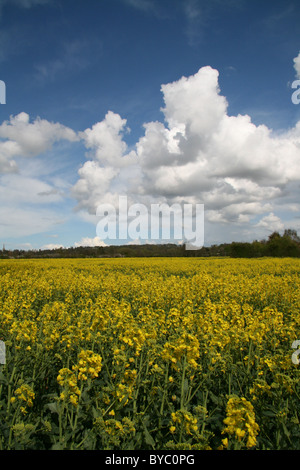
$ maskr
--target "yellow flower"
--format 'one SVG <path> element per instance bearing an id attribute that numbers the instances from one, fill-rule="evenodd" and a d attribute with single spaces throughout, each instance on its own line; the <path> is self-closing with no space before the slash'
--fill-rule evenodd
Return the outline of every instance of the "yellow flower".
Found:
<path id="1" fill-rule="evenodd" d="M 82 350 L 79 354 L 79 360 L 78 365 L 73 366 L 73 370 L 78 372 L 78 380 L 82 380 L 84 381 L 88 379 L 88 378 L 92 379 L 96 378 L 101 370 L 102 366 L 102 357 L 98 354 L 97 354 L 90 350 Z"/>
<path id="2" fill-rule="evenodd" d="M 17 396 L 11 397 L 11 403 L 15 403 L 16 399 L 17 399 L 25 406 L 21 406 L 21 410 L 24 415 L 27 411 L 26 412 L 26 407 L 32 407 L 33 405 L 33 401 L 35 397 L 35 394 L 31 387 L 27 384 L 22 384 L 20 387 L 15 390 L 15 395 Z M 25 402 L 24 404 L 22 403 Z"/>
<path id="3" fill-rule="evenodd" d="M 223 422 L 226 426 L 221 433 L 226 433 L 239 442 L 244 442 L 244 438 L 248 438 L 245 444 L 248 449 L 256 445 L 256 437 L 259 431 L 259 427 L 255 420 L 255 413 L 252 404 L 243 397 L 241 398 L 234 396 L 228 400 L 226 411 L 227 415 Z"/>
<path id="4" fill-rule="evenodd" d="M 278 405 L 277 424 L 286 423 L 288 434 L 297 422 L 296 400 L 288 397 L 297 391 L 297 369 L 291 359 L 291 346 L 300 328 L 300 259 L 276 259 L 244 260 L 227 258 L 217 259 L 186 256 L 179 258 L 90 259 L 2 260 L 0 273 L 1 289 L 0 301 L 1 323 L 0 339 L 6 342 L 9 375 L 13 374 L 9 384 L 12 388 L 11 405 L 15 412 L 16 423 L 25 415 L 35 420 L 45 397 L 54 393 L 56 375 L 59 400 L 66 412 L 66 420 L 75 416 L 72 410 L 82 399 L 85 411 L 96 410 L 110 420 L 97 436 L 98 444 L 110 448 L 127 447 L 136 443 L 119 441 L 126 435 L 122 416 L 130 415 L 134 406 L 136 416 L 149 416 L 150 429 L 156 429 L 159 421 L 162 426 L 154 438 L 168 439 L 173 429 L 182 445 L 201 445 L 204 438 L 216 442 L 210 435 L 215 429 L 204 407 L 210 404 L 209 383 L 220 383 L 219 397 L 222 401 L 228 391 L 228 377 L 251 377 L 251 384 L 245 380 L 240 382 L 240 394 L 252 398 L 228 397 L 220 443 L 230 449 L 259 447 L 259 429 L 257 423 L 263 422 L 264 416 L 256 414 L 271 403 Z M 276 437 L 271 428 L 271 420 L 267 420 L 264 427 L 265 437 L 271 448 L 276 446 Z M 155 414 L 161 403 L 168 418 L 166 423 Z M 78 420 L 78 442 L 88 443 Z M 35 378 L 27 389 L 24 385 L 35 373 Z M 13 355 L 15 360 L 15 373 L 10 368 Z M 112 407 L 121 421 L 115 423 Z M 289 403 L 289 413 L 279 404 Z M 57 373 L 53 375 L 55 364 L 60 364 Z M 144 428 L 139 427 L 137 440 Z M 30 414 L 36 402 L 39 406 Z M 234 391 L 238 381 L 231 384 Z"/>
<path id="5" fill-rule="evenodd" d="M 70 403 L 74 405 L 75 406 L 79 405 L 78 404 L 78 396 L 74 394 L 71 394 L 69 398 L 70 399 Z"/>
<path id="6" fill-rule="evenodd" d="M 68 401 L 74 406 L 78 406 L 78 398 L 81 393 L 77 385 L 77 380 L 76 376 L 74 372 L 67 368 L 61 368 L 57 377 L 57 381 L 63 389 L 60 395 L 60 401 Z"/>
<path id="7" fill-rule="evenodd" d="M 222 442 L 223 446 L 227 448 L 228 446 L 228 438 L 227 437 L 223 439 L 222 438 Z"/>

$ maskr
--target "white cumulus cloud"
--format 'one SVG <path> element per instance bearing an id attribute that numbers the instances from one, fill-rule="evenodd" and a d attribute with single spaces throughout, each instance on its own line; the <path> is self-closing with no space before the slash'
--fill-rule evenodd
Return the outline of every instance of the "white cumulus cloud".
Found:
<path id="1" fill-rule="evenodd" d="M 26 112 L 22 112 L 15 116 L 11 116 L 9 120 L 3 122 L 0 126 L 0 173 L 5 173 L 17 171 L 18 165 L 13 159 L 17 157 L 33 157 L 45 152 L 51 148 L 55 143 L 64 140 L 72 142 L 78 140 L 77 134 L 71 129 L 59 123 L 53 123 L 43 119 L 37 118 L 32 122 L 30 122 L 30 117 Z"/>
<path id="2" fill-rule="evenodd" d="M 82 133 L 89 159 L 79 171 L 79 179 L 71 191 L 78 204 L 78 208 L 87 210 L 92 215 L 100 203 L 117 201 L 118 189 L 137 202 L 146 201 L 150 203 L 157 200 L 170 203 L 183 201 L 204 204 L 207 218 L 211 223 L 250 225 L 254 220 L 261 228 L 270 222 L 278 227 L 275 211 L 276 204 L 282 203 L 292 185 L 300 181 L 300 123 L 277 136 L 266 125 L 255 125 L 248 115 L 229 116 L 228 104 L 219 87 L 217 70 L 208 66 L 202 68 L 195 74 L 161 86 L 164 105 L 162 109 L 165 122 L 149 122 L 144 124 L 144 135 L 136 142 L 135 149 L 129 153 L 125 142 L 126 120 L 111 112 L 106 113 L 105 119 Z"/>
<path id="3" fill-rule="evenodd" d="M 77 242 L 74 243 L 74 246 L 77 247 L 83 246 L 84 247 L 103 247 L 108 246 L 97 236 L 93 238 L 85 237 L 82 238 L 81 241 Z"/>
<path id="4" fill-rule="evenodd" d="M 222 95 L 219 84 L 219 72 L 211 67 L 201 67 L 195 74 L 161 86 L 164 120 L 144 123 L 144 133 L 129 150 L 125 137 L 129 131 L 126 119 L 109 110 L 102 120 L 79 133 L 61 124 L 37 118 L 32 121 L 27 113 L 21 112 L 0 124 L 0 201 L 6 209 L 2 209 L 2 228 L 5 233 L 17 233 L 18 218 L 24 224 L 19 233 L 27 234 L 49 229 L 64 218 L 50 208 L 49 204 L 60 204 L 66 195 L 65 190 L 61 191 L 62 185 L 40 179 L 38 174 L 26 175 L 24 161 L 46 153 L 62 140 L 71 143 L 80 141 L 85 148 L 85 160 L 79 169 L 77 180 L 70 189 L 70 194 L 74 199 L 78 213 L 82 219 L 97 222 L 96 211 L 99 204 L 110 203 L 117 207 L 120 195 L 128 196 L 128 204 L 143 203 L 150 207 L 150 203 L 204 203 L 207 232 L 215 237 L 215 231 L 226 232 L 229 238 L 236 229 L 250 237 L 274 227 L 284 228 L 284 211 L 288 212 L 289 222 L 294 221 L 297 226 L 296 217 L 299 197 L 300 169 L 300 120 L 294 127 L 277 134 L 265 125 L 255 125 L 249 115 L 229 115 L 227 98 Z M 104 246 L 102 241 L 96 237 L 80 240 L 90 246 Z M 300 53 L 294 60 L 296 73 L 300 71 Z"/>
<path id="5" fill-rule="evenodd" d="M 46 244 L 41 247 L 42 250 L 53 250 L 61 248 L 63 248 L 63 245 L 59 244 Z"/>
<path id="6" fill-rule="evenodd" d="M 294 67 L 296 72 L 297 77 L 300 78 L 300 50 L 298 56 L 293 59 L 294 63 Z"/>

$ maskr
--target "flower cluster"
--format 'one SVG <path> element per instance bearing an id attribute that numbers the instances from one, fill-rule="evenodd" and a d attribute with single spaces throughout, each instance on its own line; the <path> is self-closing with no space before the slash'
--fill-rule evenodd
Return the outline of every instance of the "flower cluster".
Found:
<path id="1" fill-rule="evenodd" d="M 161 354 L 162 358 L 168 361 L 171 361 L 172 367 L 177 370 L 179 366 L 177 365 L 182 359 L 186 360 L 188 365 L 195 369 L 198 367 L 197 360 L 200 354 L 199 351 L 199 342 L 196 336 L 189 333 L 184 333 L 179 337 L 173 338 L 165 343 L 163 350 Z"/>
<path id="2" fill-rule="evenodd" d="M 67 368 L 61 368 L 58 373 L 57 380 L 58 384 L 63 388 L 63 390 L 60 395 L 60 400 L 63 401 L 70 402 L 75 408 L 78 404 L 78 400 L 80 395 L 81 394 L 77 384 L 77 378 L 74 372 Z"/>
<path id="3" fill-rule="evenodd" d="M 25 414 L 28 412 L 27 407 L 31 408 L 33 405 L 33 401 L 35 397 L 35 394 L 32 388 L 27 384 L 23 384 L 15 390 L 15 396 L 11 397 L 11 403 L 15 403 L 16 399 L 17 400 L 22 404 L 21 409 L 20 407 L 22 413 Z"/>
<path id="4" fill-rule="evenodd" d="M 223 430 L 223 434 L 227 433 L 231 437 L 232 437 L 240 443 L 244 441 L 247 448 L 253 448 L 256 444 L 256 438 L 259 431 L 259 427 L 255 420 L 255 413 L 252 404 L 243 397 L 232 396 L 228 401 L 226 411 L 226 417 L 223 422 L 226 426 Z M 223 440 L 224 446 L 228 446 L 228 437 Z"/>
<path id="5" fill-rule="evenodd" d="M 77 365 L 73 366 L 72 370 L 78 372 L 78 380 L 84 381 L 88 379 L 92 379 L 96 378 L 101 370 L 102 366 L 102 357 L 98 354 L 97 354 L 90 350 L 82 350 L 79 354 L 79 361 Z"/>
<path id="6" fill-rule="evenodd" d="M 119 447 L 123 443 L 131 439 L 135 435 L 136 431 L 134 424 L 129 418 L 125 417 L 120 421 L 114 418 L 103 419 L 103 417 L 99 417 L 94 420 L 93 427 L 93 432 L 97 435 L 99 435 L 102 441 L 103 448 L 107 450 L 115 447 L 115 446 Z"/>
<path id="7" fill-rule="evenodd" d="M 170 429 L 169 427 L 171 433 L 175 433 L 176 429 L 177 425 L 178 426 L 183 429 L 183 430 L 187 435 L 191 435 L 196 433 L 198 431 L 197 418 L 191 414 L 191 413 L 186 410 L 179 410 L 171 413 L 171 423 Z"/>

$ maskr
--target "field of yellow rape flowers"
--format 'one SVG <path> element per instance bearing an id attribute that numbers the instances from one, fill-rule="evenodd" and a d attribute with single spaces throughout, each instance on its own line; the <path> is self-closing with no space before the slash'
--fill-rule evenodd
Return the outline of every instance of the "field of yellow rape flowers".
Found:
<path id="1" fill-rule="evenodd" d="M 0 449 L 103 449 L 107 450 L 238 449 L 300 449 L 300 411 L 299 364 L 292 362 L 292 343 L 300 338 L 300 259 L 138 258 L 118 259 L 84 259 L 2 260 L 0 266 L 0 338 L 6 345 L 6 362 L 0 366 Z"/>

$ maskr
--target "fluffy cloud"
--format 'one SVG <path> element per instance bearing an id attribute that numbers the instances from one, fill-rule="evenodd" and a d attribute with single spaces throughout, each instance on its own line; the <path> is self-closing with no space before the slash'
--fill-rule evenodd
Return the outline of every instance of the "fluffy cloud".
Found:
<path id="1" fill-rule="evenodd" d="M 275 215 L 271 212 L 270 214 L 262 218 L 256 225 L 256 227 L 261 227 L 266 229 L 270 232 L 278 231 L 278 232 L 283 230 L 284 229 L 284 225 L 281 221 L 279 217 Z"/>
<path id="2" fill-rule="evenodd" d="M 144 172 L 148 188 L 155 188 L 166 195 L 175 193 L 179 196 L 193 195 L 203 197 L 208 192 L 220 185 L 224 187 L 225 178 L 232 178 L 227 184 L 228 189 L 232 188 L 237 197 L 243 188 L 238 189 L 238 184 L 234 185 L 234 180 L 247 179 L 263 188 L 283 184 L 298 177 L 299 163 L 299 125 L 285 135 L 273 136 L 271 130 L 262 125 L 256 127 L 249 116 L 228 116 L 226 100 L 219 94 L 217 79 L 218 72 L 206 66 L 193 76 L 162 87 L 165 104 L 164 112 L 169 129 L 156 128 L 156 140 L 152 134 L 150 140 L 147 135 L 139 141 L 137 147 L 142 166 L 146 169 L 153 154 L 155 164 L 153 170 Z M 166 133 L 173 135 L 173 140 L 177 140 L 177 152 L 172 154 L 166 144 Z M 158 163 L 157 161 L 156 150 L 161 149 Z"/>
<path id="3" fill-rule="evenodd" d="M 139 169 L 134 167 L 137 163 L 137 156 L 134 151 L 127 153 L 127 146 L 123 138 L 124 132 L 126 132 L 126 120 L 121 118 L 118 114 L 109 111 L 106 115 L 103 121 L 96 123 L 91 129 L 87 129 L 79 134 L 83 140 L 88 151 L 86 155 L 88 159 L 79 170 L 79 179 L 72 189 L 72 196 L 78 201 L 77 210 L 86 210 L 91 214 L 95 214 L 97 206 L 102 203 L 117 203 L 118 195 L 121 191 L 128 192 L 130 181 L 134 179 Z"/>
<path id="4" fill-rule="evenodd" d="M 135 201 L 183 202 L 204 203 L 208 222 L 215 224 L 235 224 L 247 226 L 252 223 L 260 227 L 281 226 L 274 213 L 276 205 L 287 197 L 289 187 L 300 180 L 300 122 L 293 128 L 277 136 L 265 125 L 255 125 L 248 115 L 229 116 L 227 99 L 221 95 L 218 82 L 218 71 L 208 66 L 200 69 L 196 74 L 162 86 L 164 122 L 150 122 L 144 124 L 145 133 L 137 142 L 134 151 L 128 152 L 124 139 L 126 121 L 110 111 L 103 120 L 81 134 L 89 153 L 88 160 L 79 171 L 80 178 L 73 188 L 72 194 L 78 202 L 78 207 L 95 214 L 98 203 L 116 201 L 117 193 L 124 192 Z M 295 68 L 300 64 L 300 57 L 295 62 Z"/>
<path id="5" fill-rule="evenodd" d="M 80 178 L 72 189 L 72 195 L 78 200 L 77 209 L 86 209 L 93 214 L 97 206 L 108 199 L 110 192 L 110 186 L 112 179 L 119 173 L 113 167 L 100 167 L 98 163 L 94 161 L 88 161 L 80 168 L 79 173 Z"/>
<path id="6" fill-rule="evenodd" d="M 97 161 L 102 164 L 109 165 L 120 166 L 122 162 L 121 158 L 126 150 L 126 144 L 123 140 L 122 135 L 127 120 L 121 118 L 119 115 L 109 111 L 106 115 L 104 120 L 95 124 L 91 129 L 86 129 L 84 132 L 80 133 L 81 138 L 85 141 L 86 148 L 91 149 L 95 151 L 94 155 Z"/>
<path id="7" fill-rule="evenodd" d="M 30 118 L 27 113 L 22 112 L 15 116 L 11 116 L 9 121 L 5 121 L 0 125 L 0 173 L 7 173 L 17 171 L 18 166 L 14 158 L 19 157 L 33 157 L 45 152 L 51 148 L 53 144 L 62 140 L 73 142 L 79 139 L 73 130 L 58 123 L 52 123 L 43 119 L 37 118 L 34 122 L 30 123 Z"/>
<path id="8" fill-rule="evenodd" d="M 61 248 L 63 248 L 63 245 L 59 244 L 47 244 L 41 247 L 42 250 L 53 250 Z"/>
<path id="9" fill-rule="evenodd" d="M 55 172 L 55 165 L 59 163 L 53 158 L 51 162 L 47 161 L 42 162 L 41 158 L 37 159 L 33 165 L 30 159 L 46 154 L 57 143 L 64 140 L 72 143 L 80 139 L 74 131 L 58 123 L 52 123 L 46 120 L 38 118 L 31 122 L 28 113 L 22 112 L 15 116 L 11 116 L 9 120 L 3 122 L 0 126 L 0 229 L 1 237 L 22 237 L 51 230 L 54 226 L 63 222 L 66 218 L 61 207 L 64 200 L 64 194 L 65 189 L 59 178 L 51 177 L 51 172 Z M 45 177 L 49 182 L 44 181 Z"/>
<path id="10" fill-rule="evenodd" d="M 83 237 L 80 242 L 75 242 L 74 245 L 76 247 L 84 246 L 91 247 L 103 247 L 107 246 L 100 238 L 96 236 L 97 237 L 91 238 L 87 237 Z"/>
<path id="11" fill-rule="evenodd" d="M 300 50 L 299 53 L 297 57 L 293 59 L 294 63 L 294 69 L 295 67 L 297 77 L 300 78 Z"/>
<path id="12" fill-rule="evenodd" d="M 127 195 L 129 205 L 136 202 L 148 205 L 156 202 L 203 203 L 205 207 L 206 226 L 205 231 L 214 241 L 216 230 L 232 239 L 237 233 L 251 239 L 258 233 L 263 236 L 274 228 L 284 228 L 283 219 L 286 213 L 297 230 L 300 170 L 300 121 L 292 128 L 277 134 L 264 125 L 255 125 L 248 115 L 229 116 L 227 99 L 220 92 L 218 71 L 208 66 L 202 68 L 195 74 L 161 86 L 164 120 L 144 123 L 144 133 L 130 150 L 126 144 L 127 120 L 109 110 L 104 119 L 78 134 L 59 123 L 54 123 L 38 118 L 31 122 L 28 114 L 23 112 L 0 124 L 0 169 L 1 183 L 0 194 L 2 229 L 3 234 L 18 233 L 22 235 L 48 230 L 64 219 L 48 204 L 55 204 L 58 208 L 64 196 L 60 190 L 61 185 L 42 181 L 37 173 L 30 175 L 25 169 L 24 160 L 44 154 L 61 141 L 75 142 L 80 141 L 86 148 L 86 160 L 78 171 L 78 180 L 71 188 L 71 195 L 76 202 L 76 209 L 83 220 L 97 223 L 96 210 L 100 204 L 109 203 L 117 207 L 120 195 Z M 93 247 L 104 242 L 96 238 L 79 241 Z M 300 63 L 300 55 L 294 61 L 296 71 Z"/>

